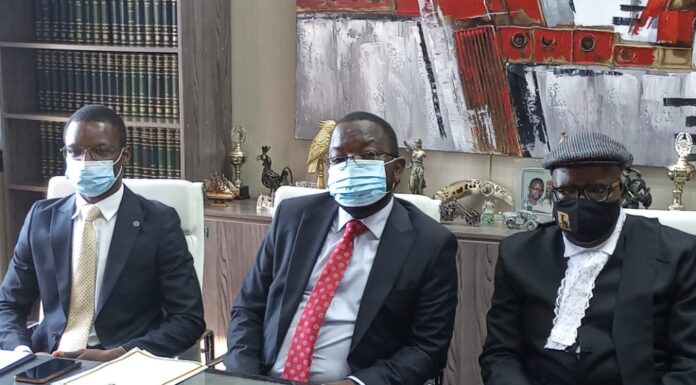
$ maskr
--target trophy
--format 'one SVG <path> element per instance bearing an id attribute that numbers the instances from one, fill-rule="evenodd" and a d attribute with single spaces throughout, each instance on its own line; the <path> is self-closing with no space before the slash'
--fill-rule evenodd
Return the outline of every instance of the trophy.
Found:
<path id="1" fill-rule="evenodd" d="M 693 146 L 692 136 L 688 133 L 680 132 L 675 139 L 675 149 L 679 157 L 677 162 L 667 167 L 669 179 L 675 183 L 675 188 L 673 191 L 673 202 L 669 206 L 669 210 L 684 210 L 685 208 L 682 202 L 682 197 L 684 185 L 690 180 L 696 169 L 692 164 L 687 161 L 687 158 L 690 153 Z"/>
<path id="2" fill-rule="evenodd" d="M 239 189 L 239 199 L 249 199 L 249 191 L 248 186 L 242 185 L 241 176 L 241 167 L 244 163 L 246 158 L 245 154 L 241 146 L 245 142 L 247 135 L 246 131 L 243 125 L 238 125 L 233 127 L 230 134 L 231 136 L 231 144 L 233 148 L 227 155 L 228 160 L 233 167 L 234 173 L 234 186 Z"/>

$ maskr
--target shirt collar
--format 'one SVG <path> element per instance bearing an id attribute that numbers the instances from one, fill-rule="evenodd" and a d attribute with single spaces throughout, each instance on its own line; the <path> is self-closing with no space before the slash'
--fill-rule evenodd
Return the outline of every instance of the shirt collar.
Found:
<path id="1" fill-rule="evenodd" d="M 385 227 L 385 226 L 394 204 L 394 198 L 392 197 L 387 205 L 375 213 L 365 218 L 359 219 L 370 231 L 377 239 L 380 239 Z M 339 207 L 337 221 L 337 225 L 334 231 L 339 232 L 343 230 L 346 223 L 354 218 L 341 207 Z"/>
<path id="2" fill-rule="evenodd" d="M 597 246 L 590 248 L 579 247 L 568 240 L 565 234 L 563 234 L 563 239 L 565 247 L 564 253 L 564 257 L 568 258 L 585 252 L 600 251 L 610 256 L 614 253 L 617 244 L 619 239 L 622 228 L 626 219 L 626 215 L 622 207 L 621 209 L 618 220 L 613 232 L 609 238 L 603 243 Z"/>
<path id="3" fill-rule="evenodd" d="M 103 217 L 108 221 L 114 216 L 115 216 L 121 203 L 124 192 L 124 186 L 122 183 L 118 191 L 110 196 L 94 204 L 99 208 Z M 80 214 L 82 207 L 89 203 L 78 193 L 76 193 L 75 207 L 75 211 L 72 217 L 73 221 Z"/>

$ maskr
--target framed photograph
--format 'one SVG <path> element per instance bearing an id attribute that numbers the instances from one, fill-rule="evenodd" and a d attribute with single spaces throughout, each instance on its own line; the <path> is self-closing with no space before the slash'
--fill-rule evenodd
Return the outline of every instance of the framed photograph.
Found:
<path id="1" fill-rule="evenodd" d="M 521 171 L 521 179 L 522 183 L 520 200 L 521 204 L 520 210 L 524 210 L 539 214 L 552 214 L 551 193 L 552 195 L 552 180 L 549 170 L 541 168 L 523 168 Z"/>

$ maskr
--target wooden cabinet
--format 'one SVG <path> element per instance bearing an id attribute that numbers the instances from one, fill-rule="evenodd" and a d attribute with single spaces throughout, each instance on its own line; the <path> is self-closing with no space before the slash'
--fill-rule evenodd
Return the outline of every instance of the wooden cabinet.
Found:
<path id="1" fill-rule="evenodd" d="M 226 336 L 231 306 L 239 291 L 246 272 L 254 261 L 257 251 L 270 222 L 269 215 L 256 215 L 254 202 L 244 201 L 235 203 L 224 209 L 206 208 L 206 227 L 204 281 L 204 302 L 206 322 L 209 329 L 214 330 L 216 343 L 215 356 L 222 356 L 226 351 Z M 457 236 L 459 243 L 457 262 L 459 273 L 459 298 L 453 338 L 444 375 L 446 385 L 482 385 L 478 360 L 486 333 L 485 315 L 489 307 L 493 288 L 494 269 L 497 258 L 499 240 L 513 232 L 506 229 L 491 227 L 476 228 L 452 225 L 447 227 Z"/>
<path id="2" fill-rule="evenodd" d="M 459 248 L 457 262 L 459 277 L 459 300 L 455 322 L 455 327 L 444 376 L 445 384 L 454 385 L 478 385 L 482 384 L 478 360 L 486 334 L 485 316 L 490 306 L 493 289 L 494 269 L 498 251 L 498 244 L 494 242 L 468 241 L 459 237 Z"/>

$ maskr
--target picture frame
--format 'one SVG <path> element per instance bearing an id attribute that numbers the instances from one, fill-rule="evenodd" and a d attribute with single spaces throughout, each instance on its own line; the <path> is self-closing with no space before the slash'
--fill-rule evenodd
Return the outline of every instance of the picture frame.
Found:
<path id="1" fill-rule="evenodd" d="M 542 168 L 523 168 L 521 171 L 521 185 L 519 205 L 518 210 L 522 210 L 529 211 L 535 214 L 548 215 L 552 215 L 552 179 L 549 170 Z"/>

